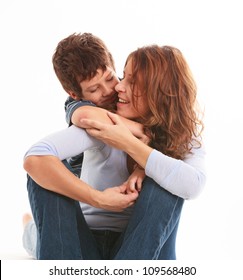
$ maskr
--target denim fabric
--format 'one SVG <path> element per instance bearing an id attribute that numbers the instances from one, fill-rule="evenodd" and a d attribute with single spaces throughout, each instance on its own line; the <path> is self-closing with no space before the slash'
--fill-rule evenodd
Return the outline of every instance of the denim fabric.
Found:
<path id="1" fill-rule="evenodd" d="M 37 236 L 36 255 L 37 259 L 119 259 L 123 260 L 134 259 L 138 260 L 165 259 L 176 259 L 175 249 L 177 230 L 183 203 L 183 199 L 173 195 L 159 186 L 151 178 L 145 178 L 142 190 L 136 203 L 133 212 L 126 229 L 122 234 L 114 232 L 104 231 L 99 232 L 90 230 L 85 220 L 78 202 L 66 197 L 39 187 L 29 176 L 27 186 L 33 216 L 37 229 Z M 29 245 L 25 243 L 25 248 L 33 248 L 34 245 Z M 34 242 L 33 239 L 29 238 L 30 242 Z M 70 169 L 67 163 L 64 164 Z"/>
<path id="2" fill-rule="evenodd" d="M 78 202 L 74 200 L 42 188 L 38 185 L 28 176 L 27 186 L 30 204 L 33 216 L 37 229 L 37 242 L 36 255 L 37 259 L 96 259 L 100 259 L 100 257 L 95 240 L 88 226 L 87 225 Z M 68 168 L 68 164 L 65 161 L 65 163 Z"/>
<path id="3" fill-rule="evenodd" d="M 129 221 L 127 228 L 121 237 L 119 246 L 113 254 L 114 259 L 146 260 L 167 259 L 171 260 L 176 259 L 175 245 L 178 225 L 184 200 L 170 193 L 156 184 L 152 179 L 147 177 L 144 181 L 142 190 L 135 205 L 133 213 Z"/>
<path id="4" fill-rule="evenodd" d="M 112 252 L 121 234 L 120 232 L 116 232 L 108 230 L 92 230 L 92 233 L 97 243 L 98 249 L 102 260 L 110 260 L 112 255 Z"/>

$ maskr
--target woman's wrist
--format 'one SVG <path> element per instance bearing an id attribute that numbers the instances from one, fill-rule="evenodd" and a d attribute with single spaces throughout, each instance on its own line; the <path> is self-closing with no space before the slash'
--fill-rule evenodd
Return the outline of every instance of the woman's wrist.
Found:
<path id="1" fill-rule="evenodd" d="M 127 143 L 126 148 L 124 151 L 130 155 L 137 163 L 140 167 L 144 169 L 146 165 L 147 160 L 149 156 L 153 149 L 145 144 L 135 137 L 134 137 L 133 141 Z"/>

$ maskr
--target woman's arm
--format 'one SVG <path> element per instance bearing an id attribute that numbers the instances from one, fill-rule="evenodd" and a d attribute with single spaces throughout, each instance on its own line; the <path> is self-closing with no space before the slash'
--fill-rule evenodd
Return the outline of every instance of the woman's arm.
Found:
<path id="1" fill-rule="evenodd" d="M 88 149 L 96 147 L 97 148 L 101 148 L 105 145 L 103 143 L 94 138 L 89 136 L 85 130 L 74 126 L 69 126 L 71 127 L 53 133 L 42 139 L 30 147 L 30 149 L 26 152 L 25 157 L 32 155 L 52 155 L 57 157 L 61 160 L 63 160 L 81 153 Z"/>
<path id="2" fill-rule="evenodd" d="M 184 161 L 175 159 L 167 156 L 160 152 L 153 149 L 140 141 L 135 137 L 131 133 L 122 122 L 117 115 L 108 112 L 108 116 L 112 119 L 113 125 L 104 124 L 96 121 L 83 120 L 84 124 L 93 127 L 92 129 L 87 129 L 88 133 L 107 144 L 122 150 L 131 156 L 139 165 L 145 169 L 146 175 L 152 178 L 161 186 L 170 192 L 185 199 L 192 199 L 199 195 L 205 184 L 206 177 L 204 164 L 205 152 L 204 147 L 192 149 L 192 154 L 189 154 Z"/>
<path id="3" fill-rule="evenodd" d="M 87 203 L 88 202 L 93 205 L 97 202 L 92 198 L 96 196 L 96 191 L 83 182 L 69 171 L 61 161 L 55 156 L 33 156 L 27 156 L 24 161 L 24 168 L 27 172 L 34 180 L 37 183 L 44 188 L 49 190 L 66 196 L 74 199 L 82 201 Z M 83 186 L 83 192 L 80 191 Z M 76 186 L 75 188 L 71 186 Z"/>
<path id="4" fill-rule="evenodd" d="M 89 204 L 96 207 L 114 211 L 121 211 L 134 203 L 135 199 L 137 198 L 137 194 L 131 194 L 127 195 L 123 194 L 126 190 L 124 188 L 116 187 L 108 189 L 102 192 L 95 190 L 90 186 L 75 176 L 62 164 L 61 160 L 82 152 L 89 148 L 103 146 L 104 144 L 87 135 L 86 131 L 84 130 L 73 126 L 53 134 L 43 139 L 31 147 L 26 154 L 24 162 L 24 168 L 27 172 L 41 187 L 61 194 L 66 196 Z"/>
<path id="5" fill-rule="evenodd" d="M 91 205 L 95 207 L 105 209 L 111 211 L 122 211 L 126 208 L 132 205 L 137 197 L 137 193 L 124 194 L 125 188 L 123 189 L 120 187 L 109 188 L 102 192 L 94 189 L 83 181 L 78 178 L 70 172 L 58 158 L 54 156 L 28 156 L 24 162 L 24 168 L 27 172 L 33 179 L 37 183 L 44 188 L 71 198 L 75 200 L 83 202 Z"/>

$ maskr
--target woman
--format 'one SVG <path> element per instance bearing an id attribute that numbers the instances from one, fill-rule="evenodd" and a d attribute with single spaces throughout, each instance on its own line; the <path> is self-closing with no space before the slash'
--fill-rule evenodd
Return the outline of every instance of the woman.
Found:
<path id="1" fill-rule="evenodd" d="M 182 54 L 178 49 L 168 46 L 161 47 L 154 45 L 137 49 L 129 55 L 126 62 L 124 72 L 124 78 L 116 87 L 118 94 L 119 100 L 117 104 L 117 114 L 137 121 L 142 122 L 151 140 L 148 146 L 133 136 L 121 121 L 117 115 L 107 112 L 114 125 L 106 124 L 96 121 L 82 119 L 81 122 L 84 127 L 92 127 L 87 130 L 89 134 L 110 145 L 126 152 L 146 171 L 146 175 L 152 178 L 160 185 L 172 193 L 186 199 L 192 198 L 200 193 L 201 189 L 204 185 L 205 178 L 204 173 L 203 159 L 205 152 L 201 140 L 201 135 L 203 128 L 203 124 L 199 117 L 199 111 L 197 111 L 196 94 L 196 86 L 189 68 Z M 191 176 L 189 181 L 182 177 L 193 167 L 198 171 Z M 174 172 L 177 176 L 172 175 L 170 172 Z M 170 170 L 173 165 L 174 169 Z"/>
<path id="2" fill-rule="evenodd" d="M 199 194 L 204 184 L 205 175 L 203 165 L 204 150 L 199 141 L 199 135 L 196 130 L 200 124 L 195 115 L 193 98 L 183 104 L 188 97 L 195 97 L 195 88 L 186 64 L 179 51 L 169 47 L 165 49 L 167 56 L 163 55 L 163 48 L 152 46 L 137 50 L 129 56 L 126 65 L 124 79 L 117 87 L 119 92 L 118 113 L 129 118 L 143 121 L 151 139 L 150 147 L 142 143 L 136 138 L 130 135 L 124 126 L 113 115 L 109 115 L 116 125 L 105 125 L 93 120 L 84 120 L 81 124 L 85 127 L 92 126 L 96 129 L 87 129 L 91 134 L 118 148 L 122 147 L 143 168 L 149 177 L 144 180 L 143 186 L 133 210 L 126 211 L 118 218 L 117 213 L 111 212 L 104 211 L 101 216 L 93 215 L 97 208 L 102 208 L 99 203 L 81 205 L 89 227 L 82 228 L 84 239 L 80 238 L 81 250 L 88 251 L 93 243 L 89 230 L 95 235 L 109 226 L 123 233 L 117 237 L 118 243 L 111 245 L 113 252 L 109 253 L 108 259 L 175 259 L 175 239 L 184 198 L 189 199 Z M 126 157 L 124 153 L 87 137 L 84 131 L 72 126 L 64 131 L 54 134 L 39 142 L 28 152 L 25 167 L 28 173 L 45 188 L 76 200 L 79 183 L 77 179 L 61 165 L 60 160 L 86 151 L 82 174 L 82 178 L 92 185 L 99 192 L 106 192 L 110 190 L 107 184 L 112 182 L 108 180 L 108 169 L 110 167 L 115 178 L 112 183 L 120 176 L 119 183 L 128 175 L 124 168 L 114 165 L 126 163 Z M 90 174 L 90 167 L 99 156 L 101 165 Z M 103 176 L 100 168 L 104 168 L 107 176 Z M 79 220 L 84 220 L 81 211 L 79 211 Z M 115 136 L 109 134 L 108 127 L 112 130 Z M 62 185 L 62 191 L 57 189 L 57 184 Z M 76 252 L 75 258 L 79 258 L 80 252 Z M 118 143 L 126 139 L 127 143 Z M 68 191 L 63 191 L 68 184 Z M 88 196 L 92 189 L 88 189 Z M 134 191 L 127 188 L 127 192 Z M 124 185 L 121 190 L 125 192 Z M 113 219 L 111 225 L 109 218 Z M 62 215 L 67 215 L 66 210 Z M 104 156 L 106 164 L 103 164 Z M 85 226 L 85 220 L 81 226 Z M 150 92 L 151 88 L 156 90 Z M 183 96 L 178 98 L 178 94 Z"/>
<path id="3" fill-rule="evenodd" d="M 146 175 L 156 181 L 156 183 L 169 192 L 185 199 L 195 198 L 201 191 L 205 183 L 205 174 L 204 161 L 205 151 L 201 139 L 203 124 L 199 118 L 200 112 L 197 107 L 196 94 L 196 85 L 188 65 L 179 49 L 169 46 L 160 47 L 153 45 L 137 49 L 128 56 L 125 66 L 123 80 L 115 87 L 118 93 L 117 114 L 107 113 L 112 121 L 113 125 L 85 119 L 81 120 L 83 127 L 92 127 L 87 130 L 90 135 L 114 147 L 124 151 L 137 162 L 140 167 L 145 169 Z M 127 117 L 143 123 L 151 140 L 148 146 L 134 137 L 120 119 L 118 115 Z M 176 230 L 173 231 L 157 256 L 158 259 L 175 259 L 175 244 Z M 153 199 L 151 208 L 160 209 L 160 202 L 167 194 L 158 192 Z M 141 213 L 145 206 L 141 205 L 143 190 L 135 207 L 134 213 Z M 131 242 L 129 247 L 132 252 L 136 251 L 138 247 L 142 250 L 141 245 Z M 116 257 L 121 258 L 128 248 L 122 246 Z M 144 198 L 145 203 L 148 207 L 148 198 Z M 133 232 L 128 225 L 127 231 Z M 134 258 L 134 253 L 131 253 L 130 258 Z M 166 201 L 170 201 L 170 195 Z M 132 216 L 131 220 L 136 217 Z"/>

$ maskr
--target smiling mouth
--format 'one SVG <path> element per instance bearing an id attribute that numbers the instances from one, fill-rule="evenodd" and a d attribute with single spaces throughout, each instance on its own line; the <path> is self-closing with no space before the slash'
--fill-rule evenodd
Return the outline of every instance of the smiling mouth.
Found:
<path id="1" fill-rule="evenodd" d="M 120 98 L 119 97 L 118 102 L 124 104 L 128 104 L 130 102 L 127 102 L 127 101 Z"/>

